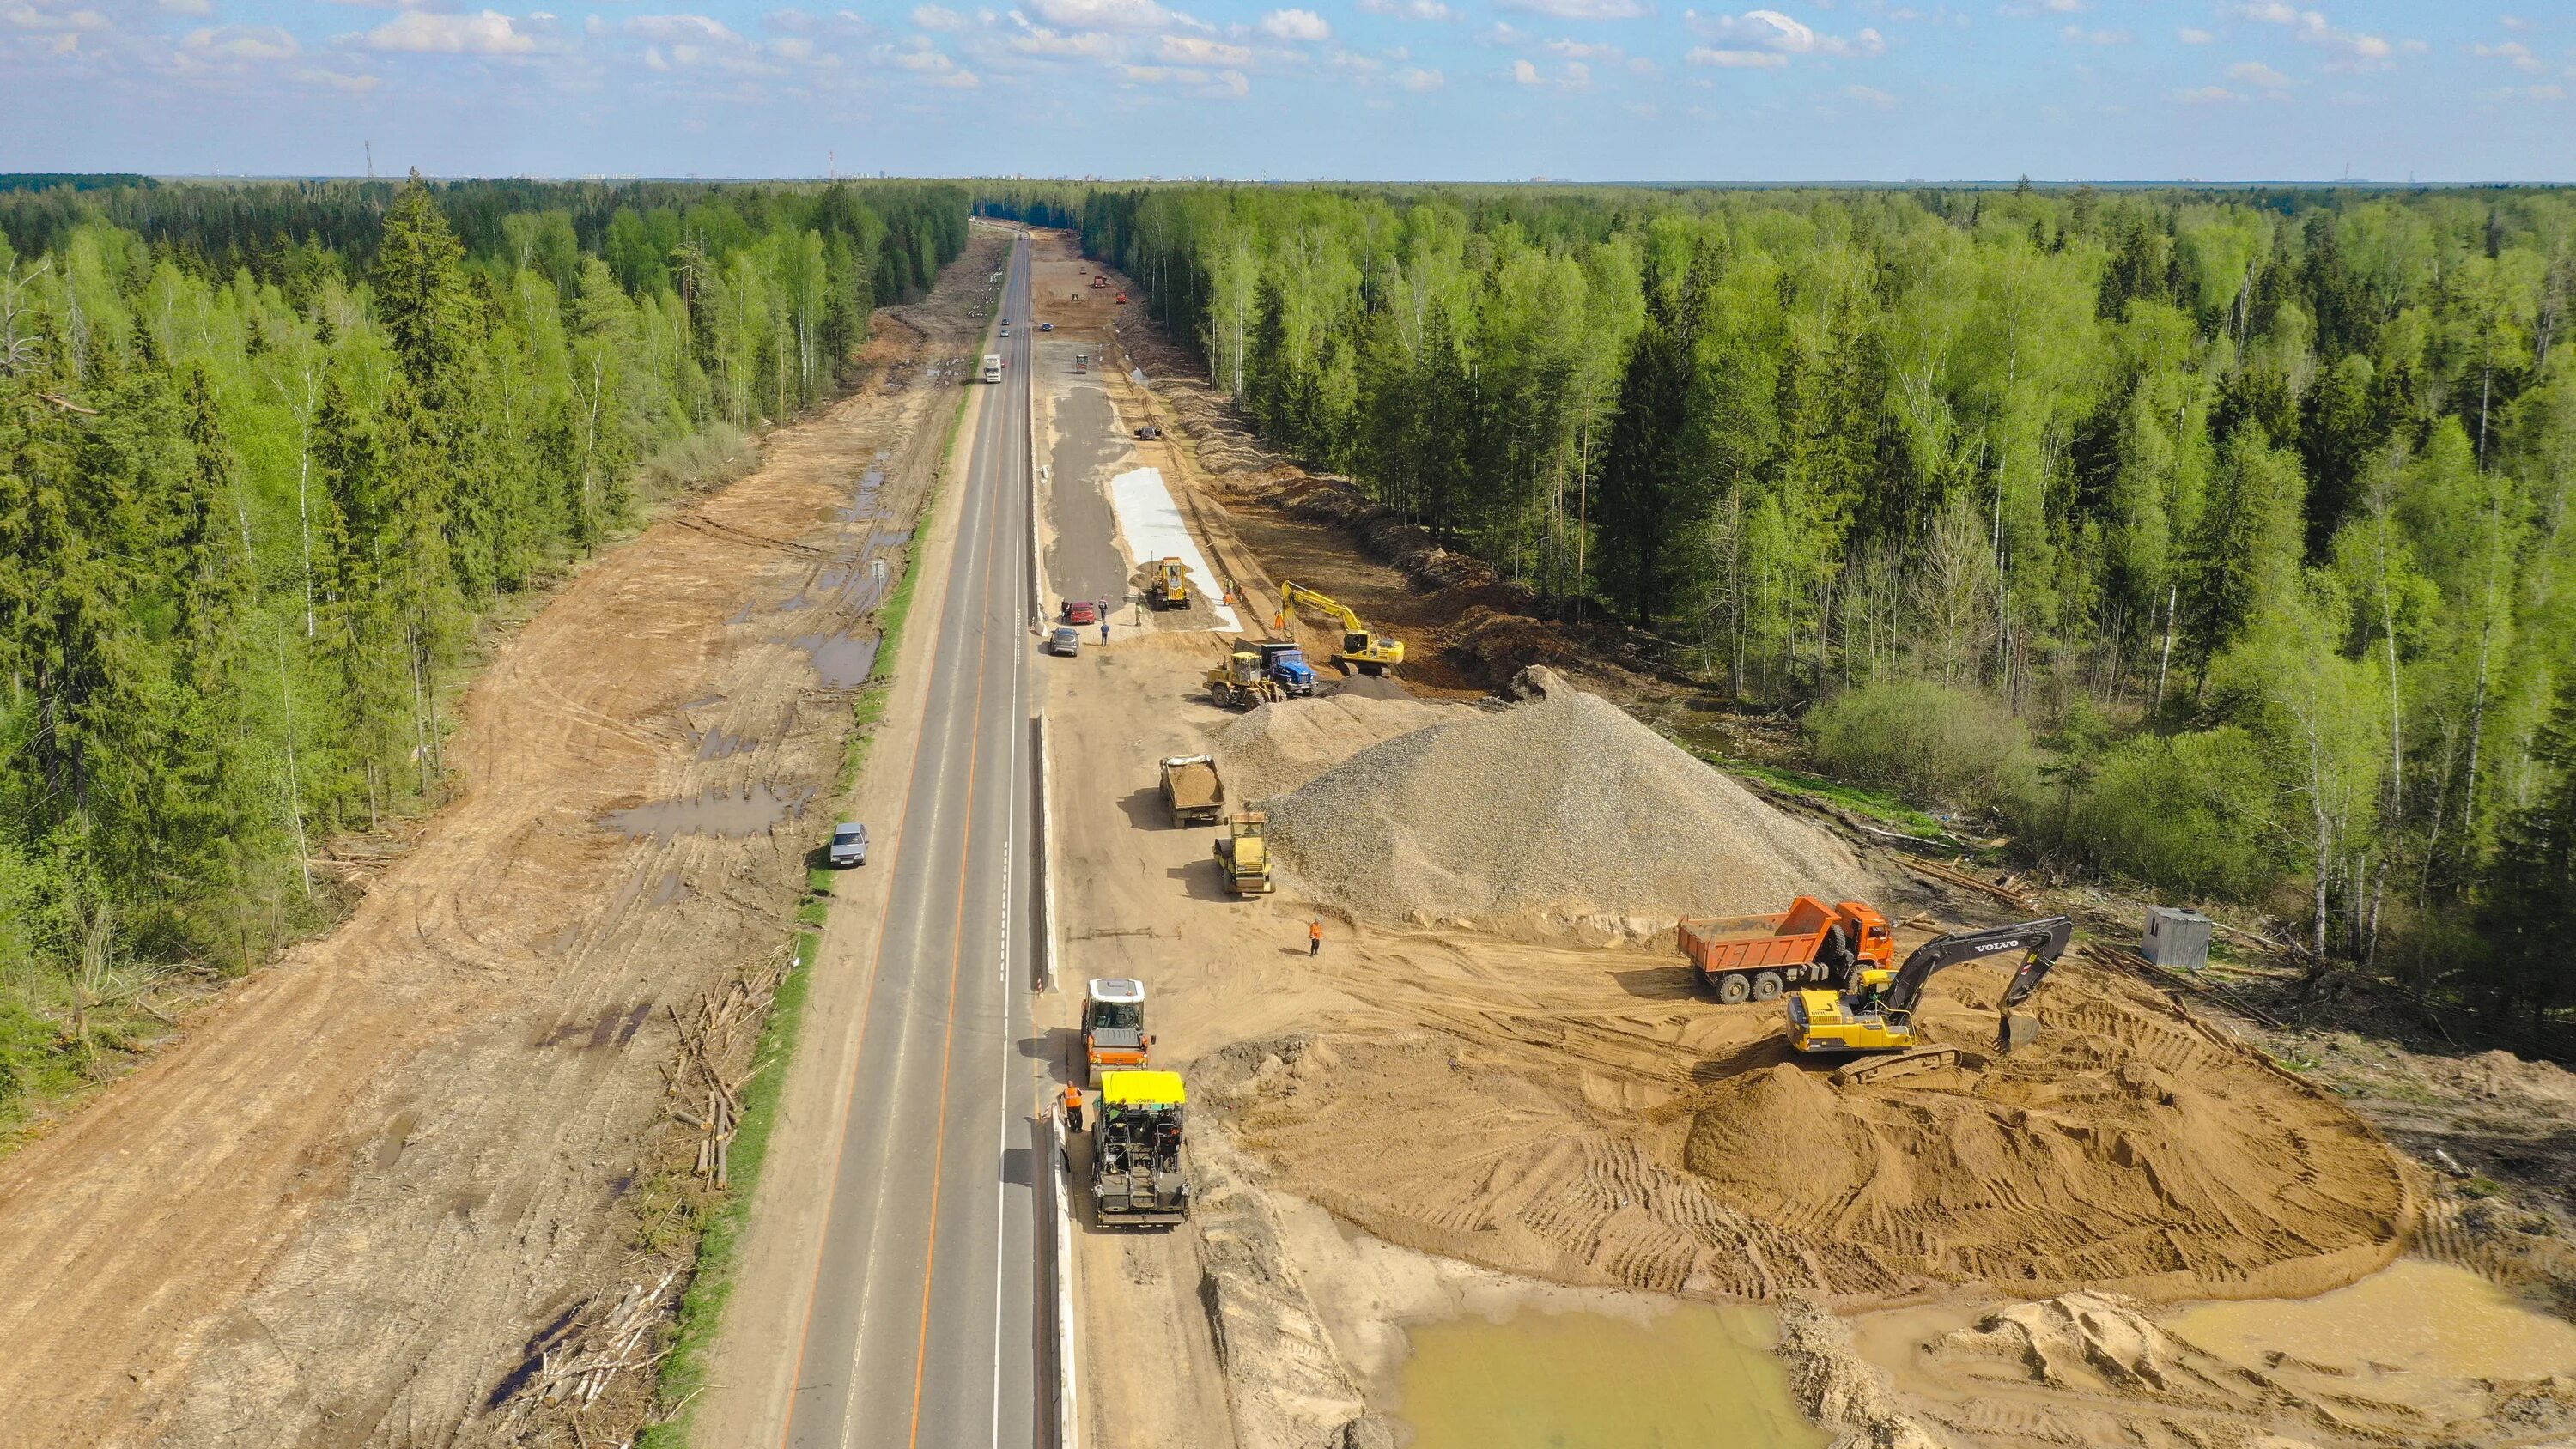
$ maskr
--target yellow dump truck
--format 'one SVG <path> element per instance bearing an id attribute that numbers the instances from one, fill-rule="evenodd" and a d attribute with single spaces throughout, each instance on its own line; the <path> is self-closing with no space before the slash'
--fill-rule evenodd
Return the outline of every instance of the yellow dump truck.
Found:
<path id="1" fill-rule="evenodd" d="M 1255 811 L 1236 815 L 1230 823 L 1229 834 L 1214 841 L 1213 851 L 1231 890 L 1238 895 L 1269 893 L 1274 889 L 1271 866 L 1267 853 L 1266 813 Z"/>
<path id="2" fill-rule="evenodd" d="M 1224 791 L 1219 769 L 1210 755 L 1168 757 L 1161 761 L 1161 790 L 1175 828 L 1218 824 L 1223 813 Z"/>

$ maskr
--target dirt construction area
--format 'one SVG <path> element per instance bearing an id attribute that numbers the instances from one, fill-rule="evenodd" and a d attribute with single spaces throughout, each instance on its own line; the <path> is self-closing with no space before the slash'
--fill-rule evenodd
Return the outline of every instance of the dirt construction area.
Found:
<path id="1" fill-rule="evenodd" d="M 1789 1050 L 1779 1005 L 1720 1006 L 1673 947 L 1674 917 L 1782 908 L 1793 892 L 1857 893 L 1898 921 L 1898 956 L 1937 932 L 2021 918 L 1995 900 L 1927 894 L 1875 847 L 1763 802 L 1569 679 L 1534 670 L 1514 703 L 1486 697 L 1454 666 L 1395 690 L 1327 677 L 1326 695 L 1235 712 L 1210 704 L 1198 678 L 1218 647 L 1204 636 L 1151 632 L 1049 664 L 1064 1021 L 1085 977 L 1144 979 L 1156 1062 L 1188 1077 L 1198 1212 L 1165 1235 L 1088 1228 L 1079 1247 L 1086 1445 L 1303 1446 L 1463 1442 L 1402 1417 L 1407 1324 L 1523 1310 L 1663 1313 L 1694 1299 L 1768 1305 L 1797 1406 L 1832 1439 L 1884 1446 L 2542 1444 L 2576 1431 L 2576 1342 L 2474 1273 L 2451 1199 L 2344 1101 L 2158 985 L 2071 954 L 2027 1007 L 2039 1034 L 2007 1055 L 1995 1040 L 2004 970 L 1968 964 L 1933 979 L 1916 1014 L 1924 1039 L 1958 1049 L 1956 1066 L 1878 1086 L 1843 1086 Z M 1107 386 L 1119 434 L 1159 417 L 1164 470 L 1209 555 L 1258 588 L 1291 567 L 1348 597 L 1375 566 L 1331 557 L 1328 531 L 1252 511 L 1197 464 L 1279 473 L 1222 417 L 1199 429 L 1206 384 L 1135 386 Z M 1264 807 L 1279 868 L 1275 895 L 1230 894 L 1202 829 L 1174 829 L 1155 788 L 1158 757 L 1213 753 L 1235 808 Z M 2392 1301 L 2437 1318 L 2494 1325 L 2509 1353 L 2376 1332 Z M 1057 313 L 1059 334 L 1105 339 L 1105 317 Z M 1304 551 L 1283 565 L 1264 534 Z"/>
<path id="2" fill-rule="evenodd" d="M 973 316 L 1004 243 L 982 232 L 925 304 L 881 312 L 865 385 L 821 415 L 774 432 L 748 478 L 672 508 L 640 537 L 599 557 L 497 649 L 447 747 L 457 793 L 407 850 L 376 871 L 351 919 L 200 1011 L 179 1043 L 0 1167 L 0 1440 L 29 1445 L 573 1444 L 586 1430 L 538 1403 L 549 1369 L 677 1291 L 666 1221 L 688 1186 L 696 1131 L 675 1118 L 670 1086 L 688 1083 L 681 1028 L 776 976 L 813 847 L 824 837 L 852 701 L 875 650 L 871 613 L 900 569 L 982 320 Z M 585 1442 L 618 1442 L 640 1419 L 646 1359 L 631 1355 L 600 1399 Z"/>

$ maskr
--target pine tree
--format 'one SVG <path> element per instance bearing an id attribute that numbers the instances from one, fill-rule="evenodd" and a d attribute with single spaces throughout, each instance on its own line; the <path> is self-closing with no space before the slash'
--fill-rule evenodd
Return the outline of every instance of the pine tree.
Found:
<path id="1" fill-rule="evenodd" d="M 2501 825 L 2476 912 L 2485 953 L 2474 970 L 2497 1014 L 2527 1013 L 2534 1019 L 2576 1000 L 2576 955 L 2569 947 L 2576 938 L 2576 671 L 2561 675 L 2550 714 L 2534 740 L 2531 757 L 2549 776 L 2532 804 L 2507 816 Z"/>
<path id="2" fill-rule="evenodd" d="M 1596 513 L 1600 544 L 1591 563 L 1597 584 L 1610 602 L 1645 626 L 1670 603 L 1677 590 L 1697 502 L 1685 446 L 1694 368 L 1686 322 L 1660 293 L 1650 300 L 1646 324 L 1630 355 L 1598 487 Z"/>

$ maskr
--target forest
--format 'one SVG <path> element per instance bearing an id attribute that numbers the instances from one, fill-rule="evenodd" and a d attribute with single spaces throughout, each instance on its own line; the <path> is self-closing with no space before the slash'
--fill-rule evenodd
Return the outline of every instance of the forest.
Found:
<path id="1" fill-rule="evenodd" d="M 487 616 L 638 523 L 656 499 L 727 476 L 749 458 L 748 430 L 834 396 L 877 305 L 916 297 L 967 239 L 968 191 L 941 184 L 428 183 L 154 183 L 111 177 L 22 178 L 0 188 L 0 889 L 0 1129 L 154 1025 L 130 1004 L 169 972 L 234 975 L 334 914 L 333 882 L 316 867 L 324 840 L 397 822 L 441 798 L 443 735 Z"/>
<path id="2" fill-rule="evenodd" d="M 2566 345 L 2576 276 L 2576 197 L 2558 189 L 2038 189 L 1844 190 L 989 184 L 979 209 L 1079 229 L 1086 250 L 1126 270 L 1268 441 L 1541 591 L 1563 614 L 1605 610 L 1668 638 L 1701 681 L 1744 707 L 1797 713 L 1817 768 L 1956 811 L 2046 870 L 2138 882 L 2173 899 L 2241 902 L 2290 925 L 2317 969 L 2362 970 L 2509 1025 L 2576 1003 L 2576 531 L 2576 357 Z"/>

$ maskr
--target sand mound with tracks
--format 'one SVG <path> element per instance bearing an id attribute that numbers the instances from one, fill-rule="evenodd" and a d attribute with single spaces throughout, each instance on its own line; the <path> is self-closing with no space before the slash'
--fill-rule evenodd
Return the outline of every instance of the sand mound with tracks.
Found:
<path id="1" fill-rule="evenodd" d="M 2106 1288 L 2153 1299 L 2305 1295 L 2353 1281 L 2389 1260 L 2410 1208 L 2394 1157 L 2349 1110 L 2200 1027 L 2128 978 L 2070 965 L 2038 1000 L 2044 1035 L 2007 1059 L 1986 1055 L 1997 981 L 1937 978 L 1920 1013 L 1927 1035 L 1963 1048 L 1964 1067 L 1884 1087 L 1839 1088 L 1786 1054 L 1775 1010 L 1665 1000 L 1583 1010 L 1516 977 L 1529 1005 L 1467 1004 L 1475 983 L 1425 983 L 1424 1029 L 1315 1037 L 1229 1049 L 1199 1067 L 1201 1081 L 1233 1111 L 1243 1140 L 1300 1192 L 1375 1234 L 1418 1249 L 1571 1283 L 1767 1298 L 1803 1292 L 1850 1304 L 1979 1280 L 2021 1295 Z"/>

